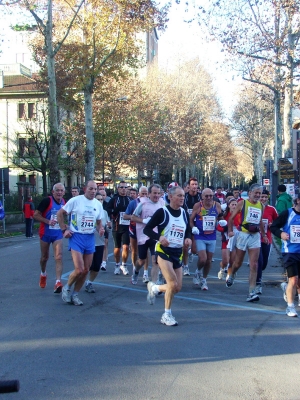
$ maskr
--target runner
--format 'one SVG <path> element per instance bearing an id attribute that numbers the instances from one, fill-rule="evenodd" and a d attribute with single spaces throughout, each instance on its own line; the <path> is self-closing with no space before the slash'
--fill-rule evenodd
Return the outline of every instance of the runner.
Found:
<path id="1" fill-rule="evenodd" d="M 129 230 L 130 244 L 131 252 L 132 268 L 134 269 L 137 261 L 138 255 L 138 247 L 136 233 L 136 223 L 131 218 L 134 211 L 139 203 L 141 198 L 148 197 L 148 188 L 145 186 L 141 186 L 139 190 L 139 196 L 137 199 L 130 201 L 128 206 L 123 217 L 126 220 L 130 220 Z M 144 270 L 143 283 L 149 283 L 148 268 L 148 258 L 144 265 Z"/>
<path id="2" fill-rule="evenodd" d="M 278 216 L 276 209 L 272 206 L 268 205 L 269 197 L 269 190 L 263 190 L 260 199 L 260 201 L 263 206 L 263 212 L 262 221 L 264 225 L 264 231 L 268 239 L 268 243 L 265 243 L 261 238 L 261 244 L 260 253 L 258 261 L 258 266 L 256 282 L 256 288 L 255 290 L 258 295 L 262 294 L 262 272 L 266 269 L 272 245 L 272 237 L 270 227 L 272 223 Z"/>
<path id="3" fill-rule="evenodd" d="M 249 190 L 249 199 L 240 201 L 228 220 L 228 237 L 234 237 L 233 226 L 233 221 L 237 214 L 241 211 L 241 229 L 237 236 L 236 245 L 236 255 L 232 270 L 227 277 L 226 282 L 226 287 L 231 287 L 234 282 L 235 275 L 242 264 L 247 250 L 248 250 L 249 262 L 249 293 L 246 300 L 249 302 L 258 301 L 260 296 L 255 292 L 259 253 L 261 245 L 260 236 L 261 232 L 263 242 L 267 244 L 269 243 L 267 236 L 264 231 L 264 226 L 262 220 L 262 215 L 263 207 L 259 200 L 260 200 L 262 189 L 261 185 L 257 184 L 252 184 Z"/>
<path id="4" fill-rule="evenodd" d="M 188 182 L 189 190 L 185 195 L 184 208 L 188 211 L 189 215 L 190 216 L 193 210 L 194 205 L 201 200 L 201 195 L 198 191 L 198 182 L 197 178 L 193 177 L 191 177 Z M 188 261 L 192 262 L 193 260 L 193 255 L 191 249 L 187 249 L 183 246 L 183 275 L 186 276 L 190 276 Z M 193 236 L 192 239 L 192 248 L 195 247 L 194 240 Z"/>
<path id="5" fill-rule="evenodd" d="M 136 222 L 136 233 L 138 245 L 138 254 L 139 258 L 136 262 L 131 279 L 131 283 L 135 285 L 137 284 L 139 272 L 146 262 L 148 258 L 148 251 L 149 249 L 152 259 L 152 263 L 151 276 L 152 282 L 156 282 L 158 278 L 158 266 L 155 255 L 155 240 L 151 239 L 142 232 L 144 228 L 155 212 L 155 211 L 164 206 L 164 201 L 160 198 L 161 188 L 159 184 L 153 184 L 148 189 L 148 197 L 142 197 L 136 209 L 131 217 L 131 221 Z"/>
<path id="6" fill-rule="evenodd" d="M 156 295 L 161 292 L 165 293 L 165 311 L 161 318 L 161 323 L 170 326 L 179 325 L 171 313 L 171 306 L 174 295 L 180 291 L 182 286 L 182 246 L 191 247 L 191 234 L 188 217 L 188 213 L 182 208 L 184 201 L 184 190 L 180 187 L 176 186 L 169 188 L 169 194 L 170 204 L 156 211 L 144 229 L 144 233 L 151 239 L 157 241 L 156 248 L 157 261 L 166 281 L 166 284 L 158 285 L 150 281 L 147 286 L 148 290 L 148 294 L 147 299 L 150 304 L 154 304 Z M 153 230 L 158 227 L 158 234 Z"/>
<path id="7" fill-rule="evenodd" d="M 85 291 L 89 293 L 96 293 L 94 288 L 93 283 L 99 273 L 100 267 L 103 268 L 102 264 L 105 245 L 105 234 L 100 236 L 97 230 L 94 232 L 95 246 L 95 251 L 93 257 L 92 263 L 89 271 L 89 275 L 87 280 L 85 284 Z M 104 228 L 106 233 L 107 224 L 110 222 L 108 216 L 107 211 L 103 208 L 102 212 L 103 212 L 101 220 L 102 227 Z M 97 191 L 95 198 L 103 205 L 103 198 L 101 194 Z"/>
<path id="8" fill-rule="evenodd" d="M 104 240 L 104 247 L 102 261 L 100 269 L 105 272 L 106 272 L 107 268 L 108 250 L 109 231 L 111 228 L 111 222 L 109 217 L 108 216 L 108 221 L 105 227 Z M 103 210 L 107 212 L 108 203 L 109 199 L 107 202 L 108 197 L 105 189 L 101 189 L 97 192 L 102 196 L 102 202 Z"/>
<path id="9" fill-rule="evenodd" d="M 211 264 L 216 244 L 216 231 L 217 221 L 222 218 L 223 212 L 222 214 L 221 205 L 213 200 L 214 195 L 212 190 L 206 187 L 202 192 L 202 200 L 195 204 L 190 218 L 190 224 L 192 228 L 192 232 L 194 235 L 198 257 L 197 267 L 193 279 L 193 283 L 196 285 L 200 285 L 201 290 L 208 290 L 207 282 L 206 279 L 211 268 Z"/>
<path id="10" fill-rule="evenodd" d="M 80 306 L 84 303 L 79 299 L 78 294 L 84 283 L 92 262 L 95 249 L 95 241 L 94 234 L 95 228 L 101 237 L 104 233 L 104 229 L 102 226 L 101 219 L 103 216 L 103 208 L 100 202 L 94 198 L 97 191 L 97 186 L 95 181 L 88 181 L 84 189 L 84 195 L 80 195 L 72 198 L 57 212 L 57 220 L 62 233 L 65 238 L 69 238 L 69 249 L 71 253 L 74 265 L 74 270 L 69 276 L 67 284 L 63 287 L 62 294 L 62 300 L 67 303 Z M 71 215 L 69 229 L 64 221 L 65 215 Z M 73 284 L 75 289 L 71 293 Z"/>
<path id="11" fill-rule="evenodd" d="M 53 187 L 52 194 L 50 197 L 44 198 L 38 206 L 34 213 L 34 219 L 40 222 L 39 232 L 41 255 L 40 262 L 41 270 L 39 286 L 42 288 L 46 288 L 47 280 L 46 266 L 49 258 L 49 254 L 50 244 L 52 244 L 54 254 L 56 274 L 56 281 L 54 287 L 54 293 L 61 293 L 62 289 L 61 277 L 63 268 L 62 257 L 62 240 L 63 236 L 57 221 L 57 213 L 65 203 L 63 197 L 65 193 L 65 186 L 61 183 L 56 183 Z"/>
<path id="12" fill-rule="evenodd" d="M 114 275 L 120 275 L 120 271 L 121 269 L 124 275 L 129 275 L 129 273 L 126 264 L 128 258 L 129 242 L 130 244 L 129 235 L 129 227 L 130 221 L 123 218 L 128 205 L 131 199 L 126 195 L 127 184 L 123 181 L 121 181 L 118 186 L 118 193 L 115 195 L 113 197 L 108 204 L 107 210 L 108 214 L 111 218 L 112 222 L 112 233 L 114 241 L 114 250 L 115 266 Z M 121 251 L 122 247 L 122 264 L 120 267 Z"/>

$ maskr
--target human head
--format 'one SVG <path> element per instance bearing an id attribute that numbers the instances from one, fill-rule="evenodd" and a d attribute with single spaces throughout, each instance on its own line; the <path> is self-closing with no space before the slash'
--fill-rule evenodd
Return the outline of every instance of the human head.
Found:
<path id="1" fill-rule="evenodd" d="M 128 196 L 132 199 L 136 199 L 138 195 L 137 190 L 138 189 L 132 188 L 130 190 L 130 196 Z"/>
<path id="2" fill-rule="evenodd" d="M 278 192 L 281 193 L 287 192 L 286 191 L 286 186 L 284 184 L 280 184 L 278 187 Z"/>
<path id="3" fill-rule="evenodd" d="M 99 189 L 97 193 L 101 194 L 103 201 L 106 199 L 107 195 L 106 191 L 104 190 L 106 189 L 101 189 L 100 191 Z"/>
<path id="4" fill-rule="evenodd" d="M 217 187 L 217 194 L 222 194 L 222 188 L 221 187 Z"/>
<path id="5" fill-rule="evenodd" d="M 59 204 L 61 201 L 61 200 L 65 193 L 65 186 L 61 183 L 58 183 L 54 184 L 52 192 L 53 197 Z"/>
<path id="6" fill-rule="evenodd" d="M 28 196 L 27 201 L 32 201 L 32 196 Z"/>
<path id="7" fill-rule="evenodd" d="M 178 209 L 183 206 L 185 194 L 184 195 L 184 190 L 179 186 L 174 186 L 168 189 L 168 195 L 170 202 L 170 207 L 174 209 Z"/>
<path id="8" fill-rule="evenodd" d="M 120 181 L 119 185 L 118 186 L 118 194 L 121 196 L 126 196 L 126 193 L 127 185 L 125 181 Z"/>
<path id="9" fill-rule="evenodd" d="M 192 177 L 192 178 L 189 179 L 189 184 L 190 188 L 189 190 L 190 194 L 196 195 L 198 187 L 198 182 L 197 178 Z"/>
<path id="10" fill-rule="evenodd" d="M 84 195 L 87 199 L 92 200 L 94 199 L 97 192 L 97 185 L 95 181 L 91 180 L 89 180 L 86 184 L 84 188 Z"/>
<path id="11" fill-rule="evenodd" d="M 185 182 L 183 185 L 184 192 L 187 193 L 190 189 L 190 187 L 189 182 Z"/>
<path id="12" fill-rule="evenodd" d="M 101 190 L 105 189 L 105 187 L 103 183 L 99 183 L 97 186 L 98 193 L 100 193 L 100 189 Z"/>
<path id="13" fill-rule="evenodd" d="M 260 198 L 260 202 L 265 205 L 267 205 L 269 200 L 269 191 L 265 189 L 261 191 L 263 192 L 262 193 Z"/>
<path id="14" fill-rule="evenodd" d="M 102 204 L 103 200 L 103 197 L 101 193 L 99 192 L 97 192 L 95 196 L 95 198 L 101 202 Z"/>
<path id="15" fill-rule="evenodd" d="M 212 189 L 208 188 L 205 188 L 202 192 L 202 198 L 203 202 L 207 207 L 212 206 L 213 202 L 213 193 Z"/>
<path id="16" fill-rule="evenodd" d="M 233 197 L 232 198 L 228 200 L 227 206 L 227 210 L 231 212 L 231 214 L 236 207 L 237 205 L 237 200 Z"/>
<path id="17" fill-rule="evenodd" d="M 161 186 L 157 184 L 153 184 L 149 186 L 148 191 L 149 198 L 152 202 L 157 203 L 159 200 L 161 196 Z"/>
<path id="18" fill-rule="evenodd" d="M 298 211 L 300 209 L 300 192 L 294 200 L 295 208 L 296 206 Z"/>
<path id="19" fill-rule="evenodd" d="M 73 197 L 75 197 L 79 195 L 80 194 L 80 190 L 78 186 L 73 186 L 71 190 L 72 196 Z"/>
<path id="20" fill-rule="evenodd" d="M 260 184 L 255 183 L 250 186 L 248 193 L 249 197 L 249 201 L 252 203 L 257 203 L 260 199 L 260 198 L 262 191 L 263 188 L 262 187 Z"/>
<path id="21" fill-rule="evenodd" d="M 139 189 L 139 197 L 147 197 L 148 195 L 148 188 L 145 186 L 141 186 Z"/>
<path id="22" fill-rule="evenodd" d="M 233 196 L 235 199 L 239 199 L 240 192 L 238 187 L 236 187 L 232 189 L 232 192 Z"/>

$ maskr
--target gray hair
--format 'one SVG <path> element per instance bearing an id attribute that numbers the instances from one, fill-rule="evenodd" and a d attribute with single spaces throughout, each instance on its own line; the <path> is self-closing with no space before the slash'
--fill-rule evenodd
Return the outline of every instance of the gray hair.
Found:
<path id="1" fill-rule="evenodd" d="M 182 187 L 178 186 L 174 186 L 170 188 L 169 187 L 168 192 L 169 194 L 174 195 L 177 189 L 182 189 L 183 191 Z"/>
<path id="2" fill-rule="evenodd" d="M 63 187 L 65 191 L 65 187 L 62 183 L 58 182 L 59 183 L 54 184 L 53 189 L 54 192 L 56 190 L 56 186 L 59 185 L 63 186 Z"/>
<path id="3" fill-rule="evenodd" d="M 148 190 L 149 189 L 145 186 L 141 186 L 139 189 L 139 192 L 140 194 L 143 189 L 144 189 Z"/>
<path id="4" fill-rule="evenodd" d="M 258 184 L 259 183 L 255 183 L 251 185 L 249 189 L 249 191 L 252 191 L 257 189 L 261 189 L 261 190 L 263 189 L 262 185 Z"/>
<path id="5" fill-rule="evenodd" d="M 153 187 L 154 187 L 160 190 L 162 189 L 160 185 L 158 184 L 153 184 L 149 186 L 148 190 L 148 194 L 150 194 Z"/>

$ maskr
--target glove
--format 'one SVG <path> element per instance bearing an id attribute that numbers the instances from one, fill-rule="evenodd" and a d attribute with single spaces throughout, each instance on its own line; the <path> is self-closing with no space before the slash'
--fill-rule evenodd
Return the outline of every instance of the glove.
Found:
<path id="1" fill-rule="evenodd" d="M 195 234 L 199 235 L 199 229 L 197 227 L 193 227 L 192 229 L 192 233 Z"/>
<path id="2" fill-rule="evenodd" d="M 150 221 L 151 217 L 150 217 L 143 219 L 143 223 L 146 224 Z"/>
<path id="3" fill-rule="evenodd" d="M 225 220 L 220 220 L 219 223 L 220 226 L 223 227 L 227 226 L 227 221 Z"/>

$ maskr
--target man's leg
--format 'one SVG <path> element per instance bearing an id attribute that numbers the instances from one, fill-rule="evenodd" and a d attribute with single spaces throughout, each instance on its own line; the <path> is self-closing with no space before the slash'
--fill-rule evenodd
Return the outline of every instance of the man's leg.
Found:
<path id="1" fill-rule="evenodd" d="M 61 239 L 60 239 L 53 242 L 53 248 L 54 256 L 56 267 L 56 280 L 60 281 L 61 280 L 62 270 L 63 270 L 62 255 L 63 240 Z"/>
<path id="2" fill-rule="evenodd" d="M 203 269 L 206 263 L 207 259 L 207 254 L 206 250 L 202 249 L 203 250 L 199 250 L 197 254 L 198 254 L 197 268 L 194 275 L 193 279 L 193 283 L 196 285 L 200 285 L 203 278 L 203 273 L 202 269 Z"/>
<path id="3" fill-rule="evenodd" d="M 79 292 L 83 285 L 85 281 L 87 275 L 89 271 L 90 267 L 92 263 L 93 257 L 93 253 L 91 254 L 83 254 L 82 257 L 82 262 L 81 266 L 83 266 L 82 272 L 79 274 L 74 286 L 74 293 Z"/>
<path id="4" fill-rule="evenodd" d="M 41 271 L 39 285 L 41 288 L 45 288 L 46 286 L 47 277 L 46 270 L 46 265 L 49 258 L 49 253 L 50 243 L 45 242 L 41 240 L 40 241 L 40 246 L 41 252 L 40 263 Z"/>
<path id="5" fill-rule="evenodd" d="M 131 256 L 132 263 L 133 267 L 135 266 L 137 261 L 138 253 L 137 239 L 130 236 L 130 240 Z"/>
<path id="6" fill-rule="evenodd" d="M 253 249 L 248 249 L 249 263 L 249 293 L 252 293 L 254 290 L 255 292 L 257 274 L 258 262 L 258 260 L 260 252 L 260 248 L 251 248 Z"/>
<path id="7" fill-rule="evenodd" d="M 232 270 L 228 269 L 228 274 L 226 278 L 226 285 L 227 287 L 231 287 L 233 284 L 235 276 L 236 273 L 241 266 L 243 262 L 245 254 L 245 251 L 239 250 L 241 249 L 236 249 L 236 253 L 233 264 L 231 269 Z"/>
<path id="8" fill-rule="evenodd" d="M 156 282 L 158 279 L 159 267 L 157 261 L 157 257 L 154 255 L 152 255 L 152 261 L 151 278 L 152 282 Z"/>

